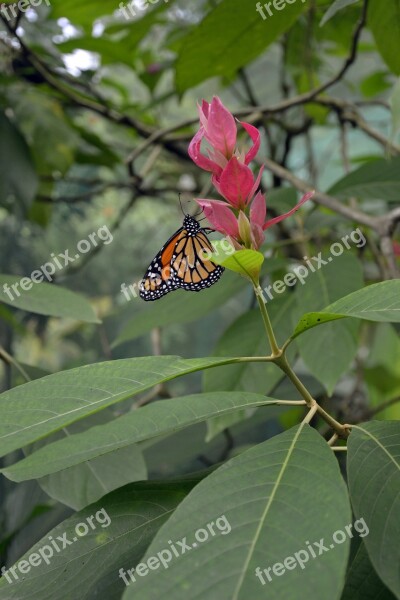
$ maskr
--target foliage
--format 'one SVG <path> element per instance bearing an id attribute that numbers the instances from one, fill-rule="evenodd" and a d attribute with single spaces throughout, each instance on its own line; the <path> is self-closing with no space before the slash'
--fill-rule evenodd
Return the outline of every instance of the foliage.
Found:
<path id="1" fill-rule="evenodd" d="M 156 599 L 239 600 L 316 598 L 329 600 L 400 599 L 399 558 L 400 418 L 400 212 L 399 145 L 400 0 L 338 0 L 276 1 L 268 6 L 236 0 L 160 1 L 118 5 L 113 1 L 45 0 L 13 14 L 12 3 L 0 3 L 0 577 L 0 599 Z M 145 267 L 182 220 L 177 194 L 186 212 L 195 213 L 194 197 L 213 228 L 211 261 L 226 268 L 220 282 L 196 295 L 179 289 L 156 302 L 142 303 L 137 292 Z"/>

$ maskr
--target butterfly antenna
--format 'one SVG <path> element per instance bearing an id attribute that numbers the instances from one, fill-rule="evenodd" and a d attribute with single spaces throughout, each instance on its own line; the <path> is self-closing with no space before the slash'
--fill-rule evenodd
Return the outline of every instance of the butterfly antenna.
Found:
<path id="1" fill-rule="evenodd" d="M 179 193 L 178 196 L 181 209 L 182 212 L 185 217 L 186 215 L 186 214 L 183 208 L 181 198 L 181 193 Z"/>

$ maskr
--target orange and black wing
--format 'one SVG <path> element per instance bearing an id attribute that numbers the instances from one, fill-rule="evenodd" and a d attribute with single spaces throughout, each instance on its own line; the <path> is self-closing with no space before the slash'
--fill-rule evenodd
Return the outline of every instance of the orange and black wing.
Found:
<path id="1" fill-rule="evenodd" d="M 179 288 L 179 284 L 175 280 L 171 264 L 174 255 L 175 249 L 181 238 L 187 235 L 186 229 L 180 228 L 166 243 L 150 264 L 140 285 L 140 297 L 147 301 L 156 300 L 169 292 Z"/>
<path id="2" fill-rule="evenodd" d="M 156 300 L 173 290 L 180 288 L 189 291 L 200 291 L 212 285 L 218 281 L 224 271 L 223 267 L 218 266 L 211 262 L 208 258 L 213 249 L 206 235 L 207 230 L 201 227 L 194 217 L 186 215 L 183 226 L 169 239 L 151 263 L 140 285 L 140 297 L 147 301 Z"/>
<path id="3" fill-rule="evenodd" d="M 172 265 L 174 272 L 174 277 L 180 288 L 190 291 L 200 291 L 211 286 L 218 281 L 224 271 L 223 267 L 217 266 L 207 258 L 213 249 L 203 229 L 199 229 L 199 231 L 194 234 L 182 237 L 178 242 L 175 249 L 175 256 Z"/>

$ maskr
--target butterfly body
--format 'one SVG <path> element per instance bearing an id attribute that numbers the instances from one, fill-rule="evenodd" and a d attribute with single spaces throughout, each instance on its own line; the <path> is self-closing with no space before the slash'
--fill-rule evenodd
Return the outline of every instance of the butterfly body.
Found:
<path id="1" fill-rule="evenodd" d="M 197 292 L 209 287 L 218 281 L 224 269 L 214 264 L 207 258 L 213 249 L 207 237 L 208 229 L 202 228 L 196 219 L 190 215 L 186 215 L 181 228 L 176 231 L 161 249 L 150 265 L 140 285 L 140 297 L 147 301 L 156 300 L 173 290 L 180 289 Z"/>

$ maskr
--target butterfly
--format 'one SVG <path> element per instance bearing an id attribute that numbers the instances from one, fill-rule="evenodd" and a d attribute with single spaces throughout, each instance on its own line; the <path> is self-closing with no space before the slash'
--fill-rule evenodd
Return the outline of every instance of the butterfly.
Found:
<path id="1" fill-rule="evenodd" d="M 206 235 L 213 230 L 202 228 L 197 220 L 189 215 L 185 215 L 182 227 L 176 231 L 161 249 L 149 266 L 139 288 L 140 297 L 146 301 L 154 301 L 174 290 L 181 288 L 185 290 L 198 292 L 216 283 L 222 275 L 224 268 L 216 265 L 207 258 L 213 249 Z"/>

